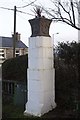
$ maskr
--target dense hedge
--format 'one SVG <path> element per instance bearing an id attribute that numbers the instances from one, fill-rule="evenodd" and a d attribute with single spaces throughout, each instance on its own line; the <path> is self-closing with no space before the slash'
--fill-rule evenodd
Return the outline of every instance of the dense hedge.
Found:
<path id="1" fill-rule="evenodd" d="M 76 73 L 74 69 L 74 68 L 71 67 L 66 65 L 64 66 L 60 64 L 59 67 L 56 67 L 55 81 L 56 85 L 56 101 L 58 105 L 58 108 L 60 105 L 60 108 L 69 109 L 76 109 L 78 101 L 77 102 L 78 96 L 78 90 L 77 85 L 78 87 L 77 83 L 78 85 L 78 79 L 77 81 Z"/>
<path id="2" fill-rule="evenodd" d="M 2 65 L 2 78 L 8 80 L 6 79 L 11 80 L 17 80 L 21 81 L 22 80 L 26 80 L 27 75 L 28 61 L 28 55 L 25 55 L 21 56 L 14 58 L 6 60 Z"/>
<path id="3" fill-rule="evenodd" d="M 79 94 L 80 88 L 80 76 L 79 78 L 80 74 L 80 44 L 75 42 L 70 42 L 72 43 L 67 42 L 67 43 L 62 42 L 58 44 L 55 56 L 55 65 L 56 73 L 55 77 L 56 81 L 56 100 L 58 104 L 59 107 L 60 105 L 60 108 L 70 109 L 77 110 L 75 111 L 80 110 L 80 98 Z"/>

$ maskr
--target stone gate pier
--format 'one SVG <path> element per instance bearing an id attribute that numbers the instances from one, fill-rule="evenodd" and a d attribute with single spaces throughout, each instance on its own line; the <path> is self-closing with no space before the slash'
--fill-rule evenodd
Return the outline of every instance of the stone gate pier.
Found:
<path id="1" fill-rule="evenodd" d="M 55 98 L 55 74 L 53 53 L 53 46 L 52 39 L 49 34 L 49 29 L 51 22 L 51 20 L 44 17 L 36 17 L 36 18 L 29 20 L 31 26 L 32 34 L 30 38 L 29 39 L 28 59 L 28 92 L 28 102 L 26 104 L 26 109 L 24 113 L 26 115 L 42 116 L 44 114 L 48 112 L 54 108 L 56 107 Z"/>

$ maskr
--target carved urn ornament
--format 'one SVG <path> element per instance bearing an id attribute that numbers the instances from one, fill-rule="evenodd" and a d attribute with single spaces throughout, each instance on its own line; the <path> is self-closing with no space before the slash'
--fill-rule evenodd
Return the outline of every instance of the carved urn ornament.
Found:
<path id="1" fill-rule="evenodd" d="M 34 19 L 29 20 L 31 27 L 32 33 L 31 37 L 42 36 L 49 36 L 47 37 L 51 36 L 49 34 L 49 28 L 52 21 L 53 20 L 48 19 L 43 16 L 41 16 L 41 14 L 42 10 L 39 8 L 38 8 L 35 10 L 37 15 L 36 16 Z"/>

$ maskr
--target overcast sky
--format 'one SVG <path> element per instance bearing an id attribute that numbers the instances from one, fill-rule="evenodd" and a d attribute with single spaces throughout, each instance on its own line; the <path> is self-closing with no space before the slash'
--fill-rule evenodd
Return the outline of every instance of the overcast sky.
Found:
<path id="1" fill-rule="evenodd" d="M 21 39 L 27 46 L 28 44 L 28 38 L 30 37 L 31 33 L 31 28 L 29 23 L 28 20 L 34 18 L 35 16 L 36 15 L 32 12 L 33 8 L 34 7 L 29 6 L 25 8 L 16 8 L 19 9 L 17 10 L 23 11 L 27 13 L 32 14 L 32 15 L 25 14 L 17 12 L 17 21 L 16 27 L 17 29 L 15 30 L 21 34 Z M 50 27 L 50 34 L 52 37 L 54 33 L 54 43 L 56 44 L 57 42 L 64 41 L 71 41 L 76 40 L 77 42 L 78 38 L 78 32 L 77 30 L 73 28 L 68 25 L 61 23 L 54 23 L 53 21 Z M 4 9 L 2 9 L 0 8 L 0 36 L 12 37 L 11 36 L 12 32 L 13 34 L 14 24 L 14 12 L 10 10 Z M 25 5 L 29 3 L 31 2 L 29 1 L 35 1 L 33 0 L 0 0 L 0 7 L 3 7 L 7 8 L 14 9 L 15 4 L 18 7 L 24 6 Z M 36 4 L 40 4 L 39 5 L 41 4 L 45 6 L 45 7 L 49 7 L 47 6 L 51 7 L 52 6 L 52 2 L 51 4 L 50 0 L 37 0 Z M 60 34 L 55 34 L 58 33 Z"/>

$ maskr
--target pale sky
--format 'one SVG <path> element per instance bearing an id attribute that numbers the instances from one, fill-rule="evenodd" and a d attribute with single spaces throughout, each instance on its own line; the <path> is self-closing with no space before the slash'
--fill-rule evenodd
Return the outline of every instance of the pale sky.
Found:
<path id="1" fill-rule="evenodd" d="M 65 41 L 63 42 L 67 41 L 71 41 L 75 40 L 78 41 L 78 31 L 75 29 L 71 27 L 70 26 L 63 23 L 55 23 L 53 21 L 50 27 L 50 34 L 52 37 L 54 33 L 54 43 L 56 44 L 58 42 Z M 28 44 L 28 38 L 30 37 L 31 33 L 31 28 L 29 23 L 28 20 L 33 18 L 35 17 L 35 13 L 32 12 L 33 8 L 34 7 L 29 6 L 25 8 L 17 8 L 18 10 L 23 11 L 30 14 L 33 14 L 34 16 L 26 14 L 20 13 L 17 12 L 17 16 L 16 16 L 17 18 L 16 31 L 20 33 L 21 35 L 21 39 L 27 46 Z M 0 36 L 11 37 L 12 32 L 13 34 L 14 24 L 14 12 L 10 10 L 2 9 L 0 8 Z M 18 7 L 23 6 L 29 3 L 31 2 L 29 1 L 35 1 L 33 0 L 0 0 L 0 7 L 10 8 L 10 9 L 14 9 L 15 4 Z M 39 5 L 41 4 L 46 7 L 50 7 L 52 6 L 52 2 L 51 4 L 50 0 L 37 0 L 36 4 L 40 4 Z M 60 34 L 55 34 L 58 33 Z"/>

